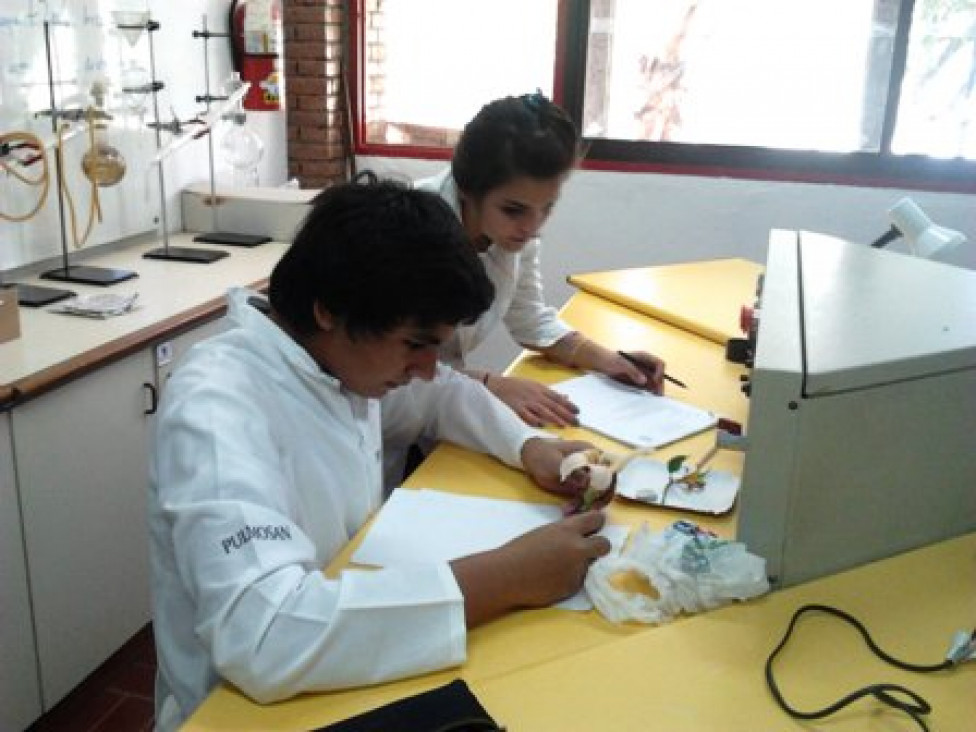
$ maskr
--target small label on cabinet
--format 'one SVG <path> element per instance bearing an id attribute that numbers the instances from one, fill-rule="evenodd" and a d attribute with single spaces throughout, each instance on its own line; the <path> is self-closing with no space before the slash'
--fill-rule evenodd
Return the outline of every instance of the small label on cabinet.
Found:
<path id="1" fill-rule="evenodd" d="M 173 345 L 171 341 L 166 341 L 156 345 L 156 363 L 157 367 L 165 366 L 173 360 Z"/>

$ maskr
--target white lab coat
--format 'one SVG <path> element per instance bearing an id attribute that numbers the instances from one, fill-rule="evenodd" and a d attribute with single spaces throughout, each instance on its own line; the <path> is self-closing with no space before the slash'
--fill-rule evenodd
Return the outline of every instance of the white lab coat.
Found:
<path id="1" fill-rule="evenodd" d="M 382 503 L 381 403 L 346 392 L 335 378 L 323 373 L 307 352 L 248 301 L 255 293 L 236 289 L 229 294 L 229 330 L 192 348 L 166 387 L 155 427 L 149 500 L 154 624 L 158 653 L 157 728 L 174 730 L 223 677 L 260 703 L 282 699 L 304 691 L 332 689 L 381 682 L 459 664 L 465 659 L 466 633 L 462 595 L 447 563 L 375 571 L 345 571 L 339 580 L 329 580 L 320 572 Z M 383 399 L 384 418 L 409 417 L 399 429 L 427 430 L 428 435 L 450 434 L 453 441 L 496 455 L 517 466 L 522 443 L 536 434 L 474 381 L 442 366 L 433 382 L 413 382 Z"/>
<path id="2" fill-rule="evenodd" d="M 480 255 L 486 271 L 495 288 L 495 297 L 489 310 L 474 324 L 458 328 L 455 338 L 444 345 L 441 352 L 441 359 L 457 367 L 463 366 L 467 355 L 486 339 L 495 327 L 503 323 L 516 343 L 531 348 L 544 348 L 550 346 L 573 330 L 558 317 L 556 309 L 545 304 L 540 259 L 541 241 L 536 236 L 518 253 L 510 253 L 493 244 Z M 414 187 L 436 193 L 444 199 L 460 219 L 461 209 L 457 188 L 449 168 L 434 176 L 416 181 Z"/>

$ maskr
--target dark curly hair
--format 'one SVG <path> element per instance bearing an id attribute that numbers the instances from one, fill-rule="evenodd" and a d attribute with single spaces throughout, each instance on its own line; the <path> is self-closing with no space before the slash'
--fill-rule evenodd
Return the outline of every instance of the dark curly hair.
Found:
<path id="1" fill-rule="evenodd" d="M 306 335 L 318 329 L 313 311 L 316 303 L 342 321 L 350 336 L 381 335 L 404 323 L 426 327 L 474 322 L 490 305 L 495 291 L 457 218 L 440 197 L 366 172 L 350 183 L 327 188 L 312 201 L 311 208 L 288 250 L 275 267 L 270 280 L 269 297 L 272 308 L 298 332 Z"/>

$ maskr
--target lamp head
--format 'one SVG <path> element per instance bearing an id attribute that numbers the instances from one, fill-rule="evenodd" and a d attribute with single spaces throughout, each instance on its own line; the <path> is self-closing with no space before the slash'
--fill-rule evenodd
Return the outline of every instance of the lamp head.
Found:
<path id="1" fill-rule="evenodd" d="M 912 253 L 922 258 L 932 258 L 935 254 L 947 252 L 964 243 L 968 239 L 960 232 L 935 224 L 912 199 L 906 197 L 897 202 L 888 212 L 892 227 L 898 231 L 906 240 Z"/>

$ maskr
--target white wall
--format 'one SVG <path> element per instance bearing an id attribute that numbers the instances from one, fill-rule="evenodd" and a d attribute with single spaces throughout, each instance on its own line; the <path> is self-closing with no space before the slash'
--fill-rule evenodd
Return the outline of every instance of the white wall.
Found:
<path id="1" fill-rule="evenodd" d="M 576 171 L 564 187 L 562 197 L 544 231 L 543 272 L 549 303 L 561 306 L 574 291 L 564 280 L 571 273 L 737 256 L 764 264 L 769 229 L 776 228 L 816 231 L 868 244 L 888 229 L 887 209 L 903 196 L 911 196 L 936 223 L 965 232 L 970 242 L 953 256 L 953 263 L 976 269 L 976 195 L 935 193 L 876 188 L 741 180 L 653 174 Z M 384 158 L 360 158 L 357 165 L 385 174 L 415 178 L 441 170 L 445 162 Z M 519 351 L 509 338 L 498 335 L 477 351 L 472 360 L 485 367 L 501 368 Z M 904 245 L 897 241 L 888 248 L 904 252 Z"/>

